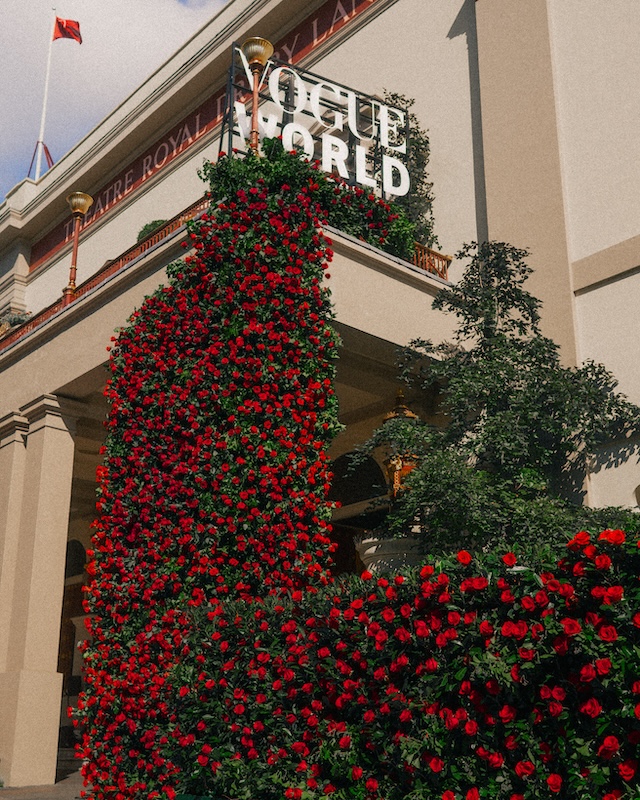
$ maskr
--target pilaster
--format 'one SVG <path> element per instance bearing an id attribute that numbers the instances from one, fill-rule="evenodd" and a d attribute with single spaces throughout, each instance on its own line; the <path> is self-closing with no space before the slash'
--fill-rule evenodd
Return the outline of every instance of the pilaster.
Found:
<path id="1" fill-rule="evenodd" d="M 2 478 L 0 485 L 0 673 L 6 672 L 15 580 L 18 557 L 20 519 L 23 497 L 27 437 L 29 424 L 27 418 L 17 413 L 11 413 L 0 419 L 0 474 Z"/>
<path id="2" fill-rule="evenodd" d="M 568 365 L 575 364 L 577 359 L 571 267 L 569 253 L 550 34 L 546 0 L 528 0 L 522 3 L 511 0 L 480 0 L 475 4 L 477 33 L 488 230 L 489 239 L 506 242 L 516 247 L 531 250 L 528 262 L 534 270 L 527 289 L 544 302 L 542 332 L 560 344 L 562 360 Z"/>
<path id="3" fill-rule="evenodd" d="M 65 417 L 55 396 L 45 394 L 21 408 L 14 425 L 23 437 L 27 421 L 25 452 L 19 450 L 19 441 L 13 441 L 16 467 L 11 482 L 16 484 L 12 508 L 10 541 L 18 530 L 10 618 L 5 657 L 5 668 L 0 681 L 0 776 L 7 786 L 20 786 L 53 783 L 55 779 L 62 681 L 57 666 L 65 559 L 74 453 L 73 422 Z M 23 461 L 22 474 L 18 468 L 20 457 Z"/>

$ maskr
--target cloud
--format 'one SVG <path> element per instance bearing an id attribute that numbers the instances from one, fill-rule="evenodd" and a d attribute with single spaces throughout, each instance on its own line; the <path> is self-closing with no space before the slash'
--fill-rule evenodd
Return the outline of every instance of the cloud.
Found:
<path id="1" fill-rule="evenodd" d="M 57 5 L 57 16 L 79 21 L 83 40 L 82 46 L 70 39 L 58 39 L 53 43 L 46 126 L 44 140 L 56 162 L 134 90 L 222 7 L 228 0 L 96 0 L 64 0 Z M 1 0 L 0 5 L 0 157 L 0 203 L 8 190 L 26 176 L 39 132 L 44 90 L 47 56 L 54 16 L 51 0 Z"/>

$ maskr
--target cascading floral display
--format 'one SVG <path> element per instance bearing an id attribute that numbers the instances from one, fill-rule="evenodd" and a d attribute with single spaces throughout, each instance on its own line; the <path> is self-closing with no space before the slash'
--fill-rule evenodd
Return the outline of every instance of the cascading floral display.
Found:
<path id="1" fill-rule="evenodd" d="M 245 169 L 226 202 L 215 202 L 190 231 L 194 254 L 171 268 L 170 283 L 147 299 L 116 338 L 110 361 L 112 375 L 107 390 L 110 406 L 104 465 L 99 474 L 99 507 L 86 601 L 93 643 L 85 652 L 86 691 L 77 711 L 85 726 L 86 775 L 98 797 L 154 796 L 151 788 L 171 784 L 176 770 L 171 758 L 158 757 L 166 726 L 178 721 L 167 701 L 172 691 L 168 672 L 188 653 L 193 609 L 205 606 L 214 611 L 221 602 L 319 586 L 329 580 L 329 474 L 326 446 L 338 429 L 333 382 L 337 337 L 329 322 L 332 310 L 322 277 L 331 253 L 318 225 L 323 216 L 315 195 L 319 171 L 282 152 L 272 160 L 228 164 L 225 158 L 210 170 L 213 184 L 230 170 Z M 295 162 L 295 184 L 281 179 L 282 160 Z"/>
<path id="2" fill-rule="evenodd" d="M 576 535 L 560 565 L 521 565 L 513 553 L 475 557 L 464 551 L 401 576 L 331 579 L 327 445 L 338 428 L 333 382 L 337 346 L 323 274 L 331 252 L 318 226 L 329 206 L 357 208 L 370 235 L 384 240 L 395 220 L 386 204 L 336 184 L 292 155 L 273 150 L 269 158 L 226 159 L 204 170 L 212 182 L 212 207 L 191 230 L 194 255 L 171 267 L 170 283 L 149 298 L 118 336 L 111 354 L 110 411 L 87 599 L 92 641 L 85 651 L 85 690 L 75 716 L 83 732 L 84 775 L 96 800 L 187 796 L 249 800 L 451 800 L 560 798 L 604 800 L 640 797 L 640 550 L 619 531 Z"/>

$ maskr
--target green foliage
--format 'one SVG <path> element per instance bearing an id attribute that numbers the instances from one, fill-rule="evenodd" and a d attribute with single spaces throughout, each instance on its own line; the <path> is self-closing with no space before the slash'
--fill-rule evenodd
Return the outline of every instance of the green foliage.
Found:
<path id="1" fill-rule="evenodd" d="M 313 197 L 326 214 L 327 223 L 345 233 L 365 241 L 382 250 L 403 259 L 411 259 L 414 250 L 415 234 L 414 225 L 396 204 L 389 204 L 358 187 L 353 187 L 322 172 L 317 166 L 312 166 L 313 182 Z M 248 185 L 261 178 L 270 189 L 275 189 L 285 184 L 295 188 L 309 183 L 309 163 L 294 153 L 285 152 L 280 139 L 265 139 L 262 143 L 263 157 L 257 157 L 251 152 L 244 158 L 223 158 L 216 164 L 206 164 L 200 175 L 211 183 L 211 198 L 215 201 L 221 201 L 235 191 L 234 187 Z"/>
<path id="2" fill-rule="evenodd" d="M 411 223 L 415 226 L 414 231 L 415 241 L 429 247 L 437 247 L 438 240 L 434 232 L 433 203 L 433 183 L 429 181 L 428 170 L 430 155 L 430 144 L 427 132 L 423 129 L 417 116 L 409 110 L 410 147 L 408 167 L 411 183 L 410 193 L 395 200 L 394 205 L 402 209 Z M 411 109 L 416 101 L 396 92 L 385 92 L 384 101 L 389 104 L 401 108 Z"/>
<path id="3" fill-rule="evenodd" d="M 616 437 L 623 457 L 633 453 L 638 444 L 629 437 L 639 429 L 640 410 L 615 391 L 616 381 L 602 365 L 591 363 L 571 369 L 561 365 L 557 345 L 539 332 L 539 301 L 523 288 L 531 271 L 525 261 L 526 252 L 502 243 L 468 244 L 457 256 L 471 259 L 460 283 L 438 293 L 433 307 L 453 313 L 459 320 L 453 343 L 434 344 L 424 340 L 415 340 L 402 356 L 402 376 L 406 381 L 431 392 L 435 384 L 441 388 L 448 425 L 444 431 L 434 431 L 418 423 L 400 421 L 378 432 L 365 451 L 386 443 L 394 452 L 419 454 L 419 465 L 406 481 L 407 490 L 393 510 L 388 524 L 399 534 L 419 524 L 429 547 L 448 547 L 462 542 L 484 547 L 518 541 L 538 547 L 558 539 L 565 530 L 602 524 L 608 512 L 592 512 L 571 504 L 581 493 L 585 467 L 600 442 Z M 637 530 L 636 517 L 621 513 L 629 529 Z"/>
<path id="4" fill-rule="evenodd" d="M 31 315 L 31 312 L 15 312 L 9 311 L 0 317 L 0 328 L 6 325 L 8 329 L 22 324 L 28 320 Z"/>
<path id="5" fill-rule="evenodd" d="M 145 224 L 141 229 L 138 234 L 136 239 L 137 243 L 141 241 L 151 234 L 158 228 L 165 224 L 168 221 L 164 219 L 158 219 Z"/>

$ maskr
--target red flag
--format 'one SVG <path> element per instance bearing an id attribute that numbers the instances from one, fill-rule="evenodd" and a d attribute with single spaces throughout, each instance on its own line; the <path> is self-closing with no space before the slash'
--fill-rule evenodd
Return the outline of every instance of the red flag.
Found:
<path id="1" fill-rule="evenodd" d="M 60 18 L 56 16 L 53 33 L 53 40 L 60 38 L 70 38 L 82 43 L 82 38 L 80 32 L 79 22 Z"/>

